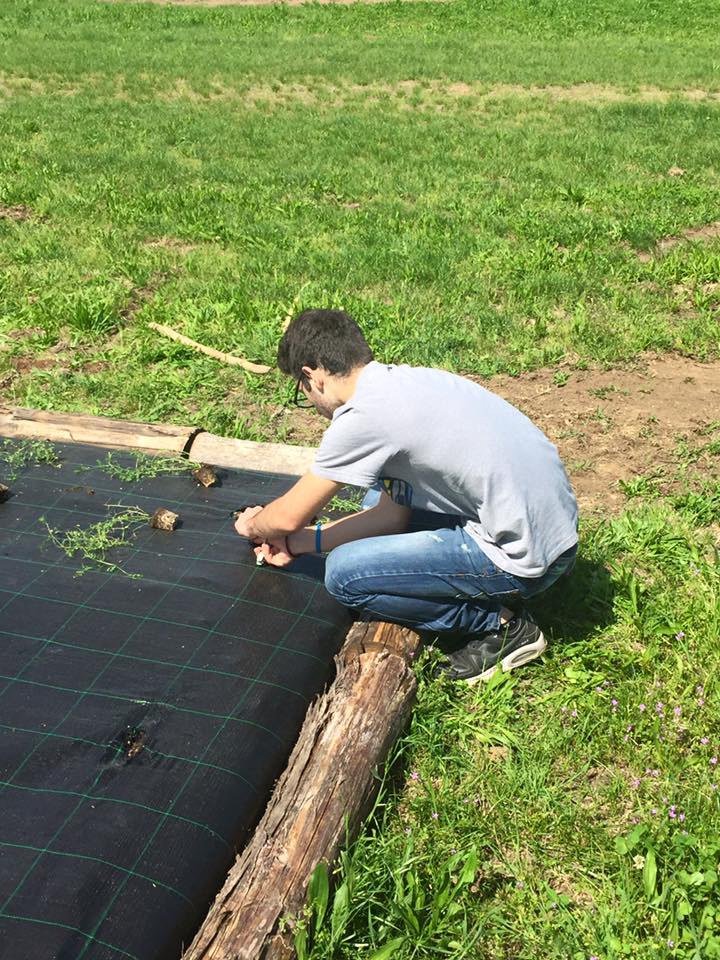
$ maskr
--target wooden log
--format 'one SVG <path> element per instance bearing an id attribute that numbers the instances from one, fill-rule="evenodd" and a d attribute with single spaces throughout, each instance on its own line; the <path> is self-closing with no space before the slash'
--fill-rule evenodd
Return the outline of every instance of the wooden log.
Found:
<path id="1" fill-rule="evenodd" d="M 251 470 L 296 476 L 301 475 L 308 471 L 314 461 L 316 453 L 315 448 L 239 440 L 214 435 L 210 433 L 199 432 L 190 446 L 189 455 L 192 460 L 222 467 Z"/>
<path id="2" fill-rule="evenodd" d="M 22 408 L 8 409 L 0 407 L 0 436 L 20 438 L 46 439 L 50 441 L 87 443 L 114 448 L 141 449 L 149 452 L 170 453 L 188 453 L 191 460 L 223 467 L 297 476 L 307 472 L 315 459 L 316 448 L 239 440 L 210 434 L 199 428 L 134 422 L 81 414 L 60 413 Z"/>
<path id="3" fill-rule="evenodd" d="M 281 921 L 297 915 L 304 906 L 309 879 L 319 861 L 333 862 L 349 830 L 352 835 L 371 806 L 379 783 L 374 773 L 407 723 L 417 683 L 409 664 L 419 642 L 416 633 L 392 624 L 355 624 L 338 658 L 336 678 L 329 691 L 310 708 L 298 741 L 250 843 L 239 856 L 197 936 L 182 960 L 286 960 L 294 955 L 291 932 L 281 928 Z"/>
<path id="4" fill-rule="evenodd" d="M 189 426 L 139 423 L 95 416 L 19 408 L 9 410 L 0 410 L 0 435 L 8 437 L 43 439 L 58 442 L 73 442 L 100 445 L 115 448 L 130 448 L 158 452 L 181 453 L 186 449 L 197 429 Z"/>

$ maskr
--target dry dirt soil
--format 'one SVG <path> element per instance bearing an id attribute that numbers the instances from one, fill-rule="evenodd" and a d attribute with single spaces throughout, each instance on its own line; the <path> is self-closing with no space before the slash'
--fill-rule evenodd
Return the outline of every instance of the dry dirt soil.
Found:
<path id="1" fill-rule="evenodd" d="M 583 510 L 619 512 L 627 501 L 619 482 L 646 475 L 668 477 L 659 487 L 666 490 L 677 484 L 678 466 L 686 463 L 689 478 L 720 477 L 720 456 L 709 453 L 689 453 L 720 439 L 720 362 L 702 363 L 679 356 L 647 356 L 629 367 L 576 371 L 540 370 L 515 377 L 497 376 L 489 380 L 472 378 L 511 402 L 533 420 L 559 448 Z M 290 413 L 292 442 L 316 444 L 325 425 L 313 414 L 298 409 Z"/>

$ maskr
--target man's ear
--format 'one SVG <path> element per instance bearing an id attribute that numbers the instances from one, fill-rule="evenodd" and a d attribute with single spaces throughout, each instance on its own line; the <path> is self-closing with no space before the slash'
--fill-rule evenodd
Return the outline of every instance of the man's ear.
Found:
<path id="1" fill-rule="evenodd" d="M 325 378 L 323 368 L 312 368 L 308 366 L 301 367 L 301 373 L 310 384 L 315 387 L 315 389 L 322 393 L 324 389 Z"/>

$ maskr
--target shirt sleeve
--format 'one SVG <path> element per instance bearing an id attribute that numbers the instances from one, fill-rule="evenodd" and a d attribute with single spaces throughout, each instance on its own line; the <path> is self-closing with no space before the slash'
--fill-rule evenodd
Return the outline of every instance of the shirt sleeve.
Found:
<path id="1" fill-rule="evenodd" d="M 386 463 L 395 453 L 388 441 L 366 415 L 351 407 L 334 420 L 323 435 L 311 472 L 317 476 L 355 486 L 368 487 L 377 482 Z"/>

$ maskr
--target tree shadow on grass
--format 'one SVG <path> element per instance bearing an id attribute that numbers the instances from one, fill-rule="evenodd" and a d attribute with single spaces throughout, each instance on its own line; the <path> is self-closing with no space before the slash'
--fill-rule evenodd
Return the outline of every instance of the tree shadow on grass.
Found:
<path id="1" fill-rule="evenodd" d="M 615 620 L 614 608 L 615 586 L 606 567 L 600 562 L 579 555 L 571 573 L 562 577 L 546 591 L 527 602 L 534 619 L 546 630 L 552 632 L 554 644 L 582 641 L 596 634 L 599 628 L 609 627 Z"/>

